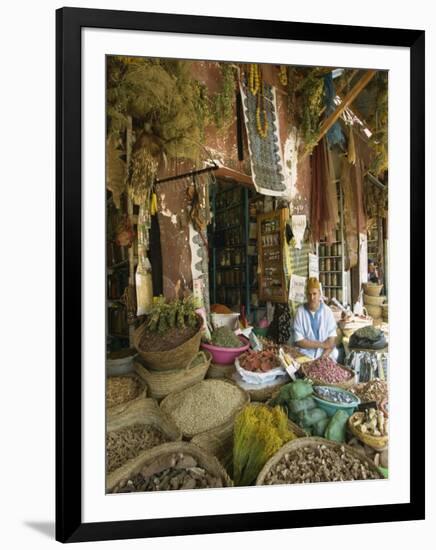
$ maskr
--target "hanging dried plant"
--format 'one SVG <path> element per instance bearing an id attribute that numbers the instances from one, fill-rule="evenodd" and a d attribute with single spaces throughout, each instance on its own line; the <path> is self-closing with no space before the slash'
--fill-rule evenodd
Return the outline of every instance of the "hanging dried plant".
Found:
<path id="1" fill-rule="evenodd" d="M 121 194 L 126 190 L 126 182 L 127 170 L 126 163 L 123 159 L 124 151 L 118 148 L 120 141 L 115 134 L 110 134 L 107 139 L 106 146 L 106 186 L 112 193 L 114 203 L 116 208 L 120 209 L 120 200 Z"/>

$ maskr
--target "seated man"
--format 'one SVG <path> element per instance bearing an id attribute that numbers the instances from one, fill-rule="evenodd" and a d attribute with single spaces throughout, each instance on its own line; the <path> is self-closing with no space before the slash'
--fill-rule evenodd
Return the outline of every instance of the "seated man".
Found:
<path id="1" fill-rule="evenodd" d="M 319 281 L 315 278 L 309 278 L 307 286 L 307 295 L 308 299 L 307 303 L 299 307 L 297 310 L 294 322 L 294 339 L 295 345 L 299 347 L 301 352 L 306 355 L 315 359 L 321 356 L 332 356 L 335 360 L 339 354 L 335 346 L 337 334 L 337 328 L 335 319 L 333 313 L 329 307 L 321 301 L 321 290 Z"/>

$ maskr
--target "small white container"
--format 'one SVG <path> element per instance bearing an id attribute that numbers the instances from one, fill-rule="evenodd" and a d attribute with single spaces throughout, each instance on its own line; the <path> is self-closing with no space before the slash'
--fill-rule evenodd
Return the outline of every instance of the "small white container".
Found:
<path id="1" fill-rule="evenodd" d="M 211 313 L 211 320 L 213 328 L 216 329 L 223 326 L 226 326 L 232 330 L 236 330 L 239 326 L 239 319 L 240 313 L 221 314 L 217 313 Z"/>

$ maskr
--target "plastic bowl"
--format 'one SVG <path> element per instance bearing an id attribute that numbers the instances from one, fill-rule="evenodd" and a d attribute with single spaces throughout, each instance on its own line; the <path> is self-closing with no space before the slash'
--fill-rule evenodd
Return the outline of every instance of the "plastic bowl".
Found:
<path id="1" fill-rule="evenodd" d="M 219 364 L 226 365 L 234 363 L 235 359 L 249 348 L 249 343 L 247 339 L 239 335 L 239 338 L 245 345 L 238 348 L 225 348 L 205 343 L 201 343 L 201 348 L 206 350 L 211 353 L 213 362 Z"/>
<path id="2" fill-rule="evenodd" d="M 318 407 L 326 411 L 328 416 L 332 416 L 339 410 L 343 410 L 347 412 L 351 416 L 354 412 L 360 403 L 360 399 L 352 393 L 347 391 L 340 387 L 334 386 L 314 386 L 314 391 L 316 387 L 325 387 L 331 390 L 333 389 L 347 394 L 353 398 L 354 402 L 349 404 L 345 403 L 335 403 L 324 400 L 317 396 L 315 392 L 312 395 Z"/>

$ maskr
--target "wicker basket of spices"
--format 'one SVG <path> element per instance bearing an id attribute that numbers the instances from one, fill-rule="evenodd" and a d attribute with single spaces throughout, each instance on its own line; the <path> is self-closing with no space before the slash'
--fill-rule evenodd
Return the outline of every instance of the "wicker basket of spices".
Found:
<path id="1" fill-rule="evenodd" d="M 236 415 L 250 400 L 249 395 L 243 390 L 229 381 L 218 379 L 207 379 L 180 391 L 172 393 L 163 399 L 160 405 L 162 409 L 170 416 L 181 431 L 185 439 L 190 439 L 199 434 L 220 427 L 233 424 Z"/>

